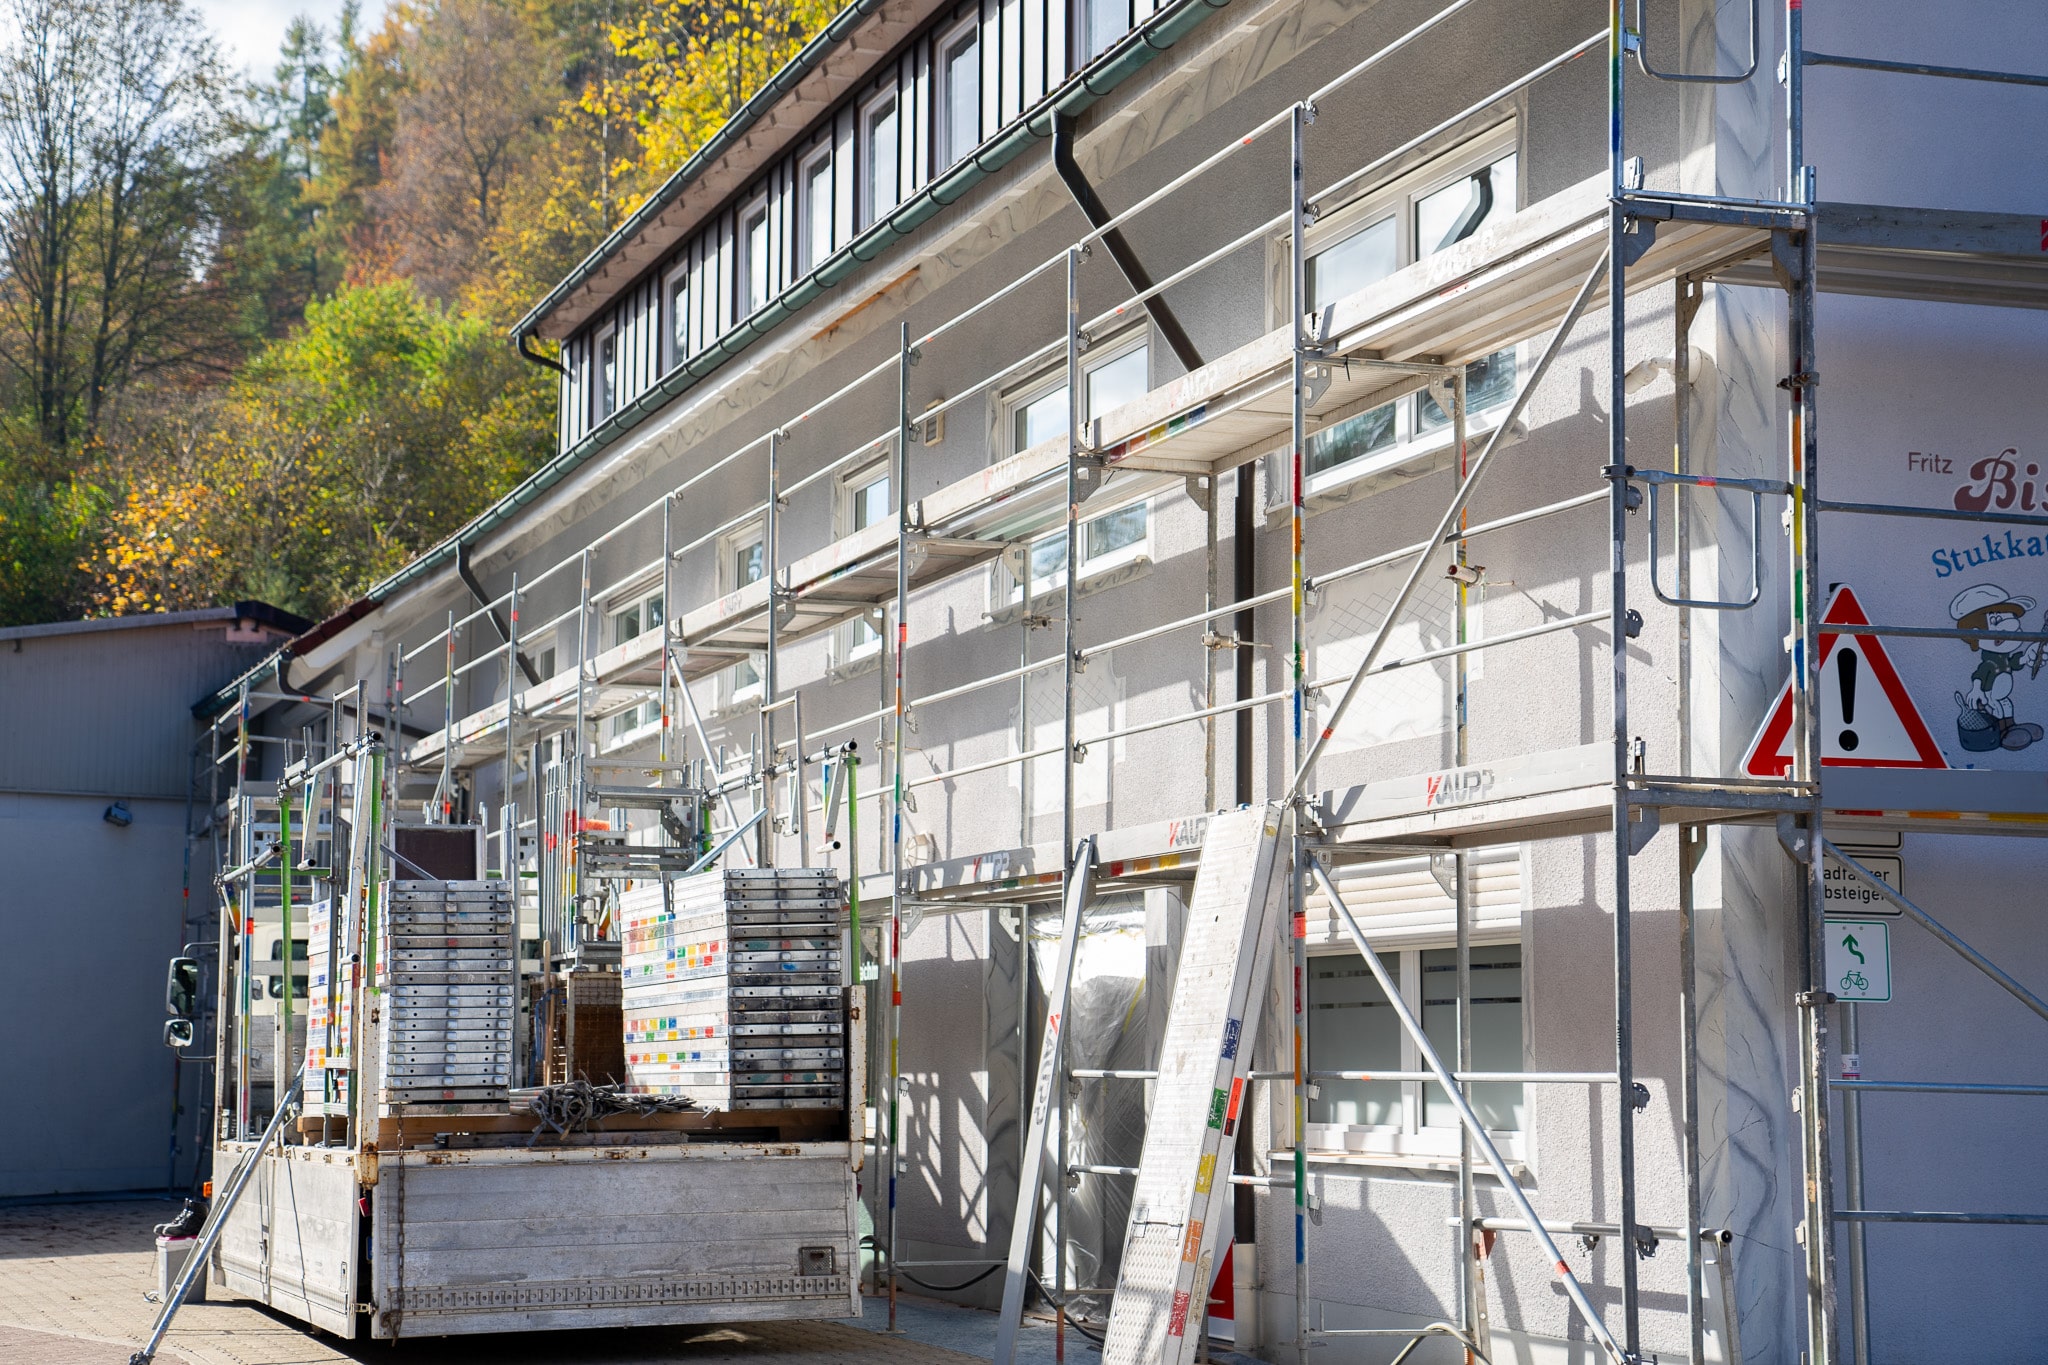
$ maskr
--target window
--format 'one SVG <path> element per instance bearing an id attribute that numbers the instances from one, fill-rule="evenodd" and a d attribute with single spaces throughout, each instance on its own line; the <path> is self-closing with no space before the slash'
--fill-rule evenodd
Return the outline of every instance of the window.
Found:
<path id="1" fill-rule="evenodd" d="M 663 305 L 666 322 L 664 342 L 665 348 L 665 369 L 672 368 L 690 356 L 689 331 L 689 268 L 686 262 L 675 267 L 665 279 L 663 289 Z"/>
<path id="2" fill-rule="evenodd" d="M 894 513 L 889 465 L 871 465 L 842 481 L 842 524 L 847 535 L 887 521 Z M 844 666 L 872 657 L 880 651 L 881 637 L 873 620 L 863 616 L 844 627 L 840 648 L 839 663 Z"/>
<path id="3" fill-rule="evenodd" d="M 1511 132 L 1489 134 L 1479 148 L 1459 151 L 1328 216 L 1311 237 L 1305 277 L 1309 310 L 1315 312 L 1459 241 L 1515 212 L 1518 200 L 1518 161 Z M 1311 479 L 1342 467 L 1349 478 L 1364 457 L 1398 451 L 1403 444 L 1449 425 L 1450 417 L 1428 393 L 1348 417 L 1310 435 L 1305 452 L 1305 472 Z M 1511 399 L 1517 380 L 1516 350 L 1508 347 L 1467 366 L 1467 412 L 1478 412 Z M 1278 244 L 1284 280 L 1285 238 Z"/>
<path id="4" fill-rule="evenodd" d="M 608 324 L 597 333 L 592 346 L 592 373 L 593 379 L 591 399 L 593 423 L 607 418 L 615 411 L 618 397 L 618 361 L 616 328 L 614 324 Z"/>
<path id="5" fill-rule="evenodd" d="M 1101 55 L 1131 28 L 1131 0 L 1080 0 L 1080 39 L 1082 44 L 1081 59 L 1085 63 Z"/>
<path id="6" fill-rule="evenodd" d="M 834 175 L 830 147 L 825 147 L 804 162 L 799 171 L 800 192 L 799 269 L 806 273 L 815 269 L 832 255 L 834 241 L 833 222 Z"/>
<path id="7" fill-rule="evenodd" d="M 624 604 L 613 608 L 608 615 L 606 642 L 608 648 L 617 648 L 644 633 L 658 630 L 665 620 L 664 601 L 659 589 L 648 595 L 636 595 Z M 656 724 L 660 721 L 659 698 L 648 700 L 614 715 L 610 720 L 610 736 L 617 738 L 644 726 Z"/>
<path id="8" fill-rule="evenodd" d="M 1082 522 L 1078 529 L 1082 575 L 1087 578 L 1142 559 L 1149 554 L 1150 500 L 1131 503 L 1099 514 Z M 1032 542 L 1023 563 L 1028 569 L 1033 597 L 1064 587 L 1066 566 L 1066 535 L 1063 527 Z M 1021 601 L 1023 588 L 1014 571 L 1006 571 L 1009 601 Z"/>
<path id="9" fill-rule="evenodd" d="M 878 97 L 863 108 L 860 120 L 859 159 L 862 170 L 860 189 L 860 215 L 862 226 L 870 226 L 897 206 L 900 186 L 898 105 L 894 91 Z"/>
<path id="10" fill-rule="evenodd" d="M 1150 388 L 1149 345 L 1142 332 L 1100 350 L 1099 356 L 1083 359 L 1086 405 L 1083 420 L 1091 422 L 1146 393 Z M 1064 372 L 1055 372 L 1036 381 L 1005 401 L 1009 428 L 1009 453 L 1015 454 L 1063 434 L 1068 418 L 1068 400 Z"/>
<path id="11" fill-rule="evenodd" d="M 1407 1037 L 1384 990 L 1358 953 L 1330 952 L 1310 956 L 1308 978 L 1308 1067 L 1315 1071 L 1410 1071 L 1423 1069 L 1420 1052 Z M 1459 1119 L 1447 1095 L 1434 1083 L 1392 1081 L 1320 1081 L 1308 1115 L 1311 1150 L 1431 1155 L 1456 1154 Z M 1471 948 L 1473 1064 L 1478 1071 L 1524 1070 L 1521 947 L 1516 943 Z M 1379 954 L 1433 1046 L 1448 1063 L 1456 1059 L 1456 954 L 1452 948 L 1420 948 Z M 1525 1120 L 1523 1085 L 1490 1081 L 1471 1086 L 1472 1104 L 1490 1132 L 1505 1136 L 1521 1133 Z"/>
<path id="12" fill-rule="evenodd" d="M 978 23 L 972 18 L 940 39 L 937 62 L 939 82 L 935 170 L 945 170 L 968 155 L 980 141 L 981 89 Z"/>
<path id="13" fill-rule="evenodd" d="M 774 276 L 770 239 L 768 206 L 764 197 L 742 211 L 740 239 L 741 262 L 736 279 L 741 292 L 738 302 L 741 317 L 751 316 L 765 306 L 772 296 Z"/>
<path id="14" fill-rule="evenodd" d="M 534 660 L 536 670 L 543 679 L 551 678 L 555 673 L 557 662 L 557 652 L 555 647 L 551 646 L 540 651 Z"/>
<path id="15" fill-rule="evenodd" d="M 723 592 L 729 593 L 761 579 L 765 572 L 765 541 L 763 529 L 757 525 L 732 534 L 724 543 L 724 562 L 722 566 Z M 726 706 L 737 706 L 761 698 L 762 686 L 759 658 L 748 658 L 737 663 L 725 674 Z"/>

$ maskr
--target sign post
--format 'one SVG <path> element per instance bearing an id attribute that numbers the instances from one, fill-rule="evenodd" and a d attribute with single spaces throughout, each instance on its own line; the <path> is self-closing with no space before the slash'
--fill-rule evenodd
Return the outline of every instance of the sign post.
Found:
<path id="1" fill-rule="evenodd" d="M 1889 946 L 1889 924 L 1881 920 L 1828 918 L 1827 922 L 1827 989 L 1843 1002 L 1860 1003 L 1888 1002 L 1891 998 L 1891 964 Z"/>

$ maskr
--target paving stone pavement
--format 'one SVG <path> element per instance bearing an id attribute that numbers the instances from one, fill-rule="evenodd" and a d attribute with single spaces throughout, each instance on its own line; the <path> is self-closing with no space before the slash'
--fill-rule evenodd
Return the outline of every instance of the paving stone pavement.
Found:
<path id="1" fill-rule="evenodd" d="M 876 1334 L 851 1323 L 813 1322 L 555 1332 L 401 1342 L 340 1342 L 277 1314 L 247 1304 L 200 1302 L 182 1309 L 159 1359 L 165 1365 L 313 1365 L 357 1361 L 399 1365 L 772 1365 L 962 1365 L 977 1358 L 921 1342 Z M 121 1365 L 150 1332 L 157 1309 L 143 1297 L 156 1287 L 151 1225 L 170 1216 L 176 1206 L 158 1201 L 0 1207 L 0 1365 Z"/>

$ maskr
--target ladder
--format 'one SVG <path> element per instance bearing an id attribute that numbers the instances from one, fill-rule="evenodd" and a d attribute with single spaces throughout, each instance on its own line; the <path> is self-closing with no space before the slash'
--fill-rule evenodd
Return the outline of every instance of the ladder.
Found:
<path id="1" fill-rule="evenodd" d="M 1283 820 L 1280 805 L 1254 806 L 1210 817 L 1175 979 L 1119 1275 L 1102 1354 L 1104 1365 L 1186 1365 L 1201 1334 L 1216 1255 L 1219 1214 L 1227 1208 L 1231 1141 L 1241 1115 L 1257 1023 L 1252 997 L 1269 969 L 1283 881 L 1275 876 Z"/>

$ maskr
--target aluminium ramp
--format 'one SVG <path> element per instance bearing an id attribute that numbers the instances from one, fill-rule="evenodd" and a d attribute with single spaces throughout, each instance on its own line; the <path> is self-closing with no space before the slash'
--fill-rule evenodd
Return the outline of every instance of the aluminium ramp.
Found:
<path id="1" fill-rule="evenodd" d="M 1217 1217 L 1229 1188 L 1228 1147 L 1242 1104 L 1257 1022 L 1251 1007 L 1257 985 L 1267 971 L 1278 926 L 1281 808 L 1273 804 L 1211 816 L 1187 919 L 1118 1280 L 1103 1351 L 1104 1365 L 1185 1365 L 1201 1332 L 1215 1252 Z"/>

